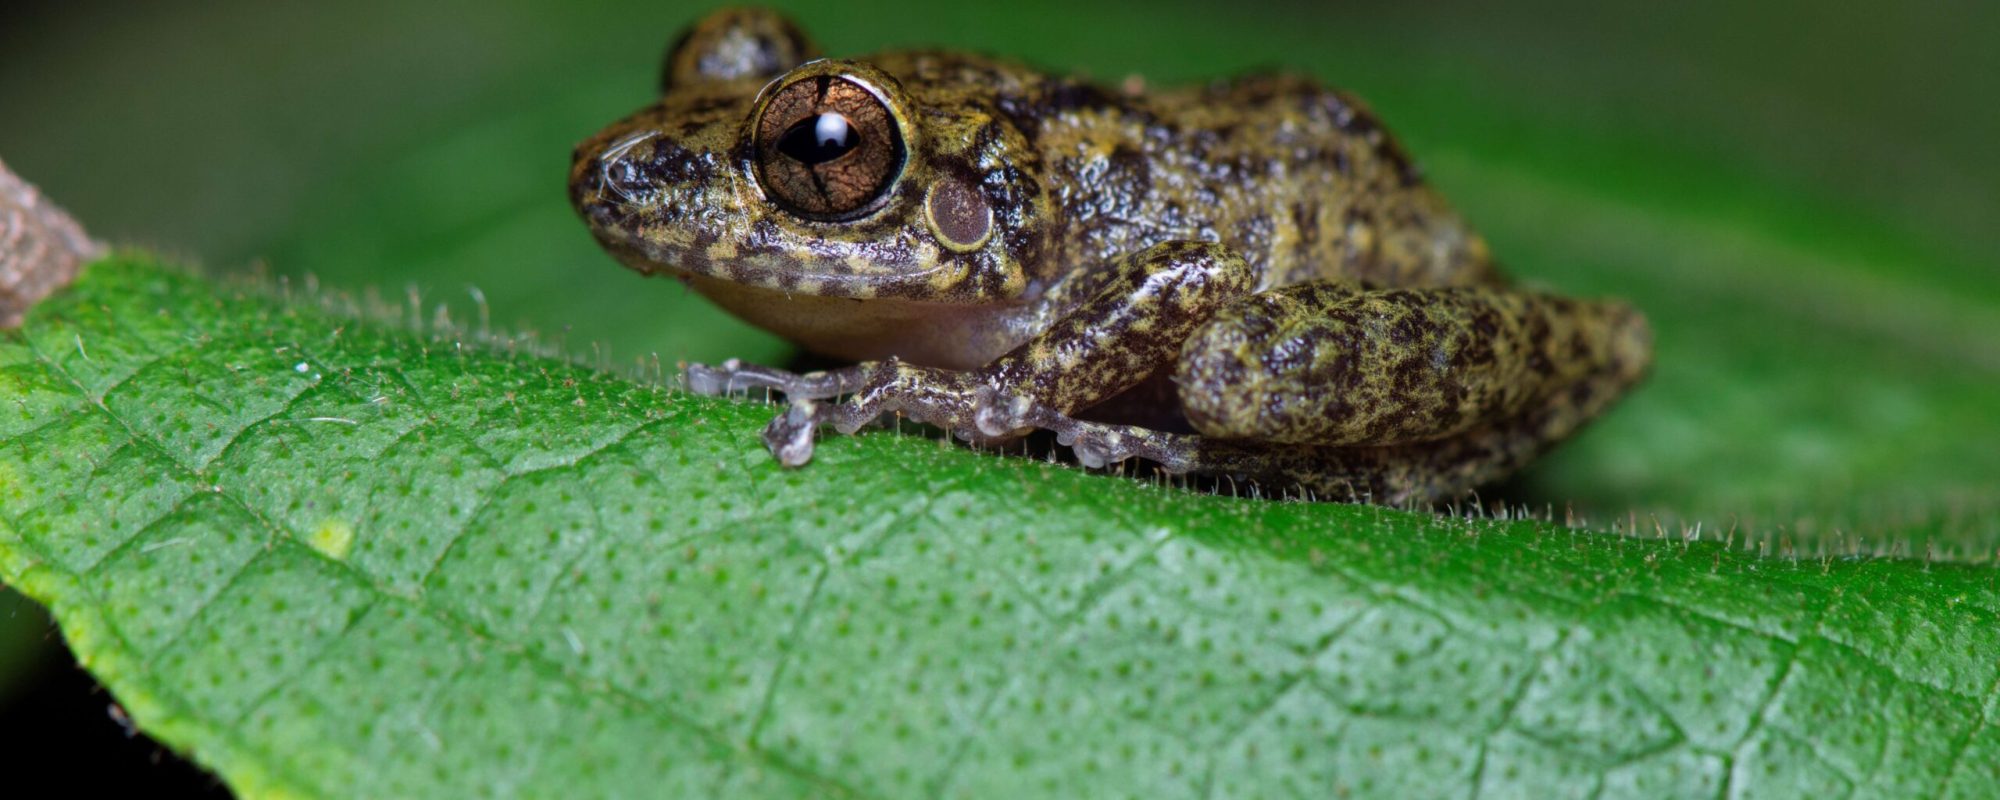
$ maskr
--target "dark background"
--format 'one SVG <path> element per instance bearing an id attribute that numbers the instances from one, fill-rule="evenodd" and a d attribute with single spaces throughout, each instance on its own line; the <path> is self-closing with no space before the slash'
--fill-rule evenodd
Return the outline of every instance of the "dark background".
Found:
<path id="1" fill-rule="evenodd" d="M 2000 306 L 2000 102 L 2000 6 L 1981 2 L 1608 4 L 1541 0 L 1522 3 L 1013 3 L 984 8 L 875 1 L 800 6 L 796 14 L 834 56 L 918 43 L 977 49 L 1115 81 L 1132 71 L 1165 83 L 1286 65 L 1361 92 L 1521 274 L 1575 290 L 1635 295 L 1664 333 L 1656 385 L 1528 480 L 1524 497 L 1574 499 L 1598 510 L 1661 509 L 1696 520 L 1760 514 L 1802 537 L 1877 523 L 1991 553 L 1996 464 L 1975 418 L 2000 369 L 2000 343 L 1977 351 Z M 159 249 L 219 274 L 258 270 L 396 298 L 410 291 L 470 314 L 475 286 L 496 323 L 533 331 L 611 367 L 657 351 L 664 359 L 783 358 L 783 343 L 728 319 L 667 281 L 641 282 L 610 265 L 567 211 L 562 190 L 570 144 L 647 100 L 671 35 L 709 6 L 662 2 L 182 3 L 13 1 L 0 14 L 0 157 L 107 239 Z M 92 768 L 63 775 L 68 788 L 216 790 L 212 781 L 124 730 L 38 610 L 7 594 L 0 612 L 0 761 L 51 771 L 71 758 Z M 1854 376 L 1900 356 L 1813 344 L 1817 323 L 1866 340 L 1896 338 L 1937 361 L 1875 382 L 1919 387 L 1905 393 L 1848 392 Z M 1706 234 L 1701 243 L 1635 244 L 1631 232 L 1585 229 L 1552 210 L 1615 205 Z M 1834 304 L 1791 319 L 1783 295 L 1824 275 L 1883 291 L 1886 323 Z M 1609 236 L 1678 282 L 1625 274 L 1546 244 Z M 1658 286 L 1701 286 L 1698 302 Z M 1546 202 L 1516 204 L 1524 186 Z"/>

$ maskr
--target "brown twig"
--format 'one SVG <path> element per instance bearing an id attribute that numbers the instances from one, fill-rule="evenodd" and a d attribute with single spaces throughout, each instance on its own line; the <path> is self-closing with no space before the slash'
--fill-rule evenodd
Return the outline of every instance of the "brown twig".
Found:
<path id="1" fill-rule="evenodd" d="M 18 326 L 26 310 L 34 303 L 72 281 L 83 264 L 106 253 L 107 246 L 90 238 L 75 220 L 0 162 L 0 329 Z"/>

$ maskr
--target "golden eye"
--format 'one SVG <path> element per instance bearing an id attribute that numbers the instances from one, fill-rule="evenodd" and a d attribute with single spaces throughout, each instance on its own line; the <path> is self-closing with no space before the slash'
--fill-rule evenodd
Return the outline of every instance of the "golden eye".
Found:
<path id="1" fill-rule="evenodd" d="M 756 124 L 756 155 L 760 180 L 768 193 L 785 209 L 805 217 L 824 220 L 851 218 L 871 211 L 900 175 L 905 159 L 905 147 L 890 109 L 871 92 L 855 82 L 830 75 L 802 79 L 782 88 L 769 100 Z"/>

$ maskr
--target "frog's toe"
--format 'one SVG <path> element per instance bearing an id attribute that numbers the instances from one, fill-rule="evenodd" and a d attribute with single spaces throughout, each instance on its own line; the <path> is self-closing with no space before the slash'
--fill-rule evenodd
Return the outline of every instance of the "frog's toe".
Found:
<path id="1" fill-rule="evenodd" d="M 811 459 L 814 449 L 814 437 L 817 424 L 817 405 L 810 401 L 799 401 L 790 405 L 785 413 L 774 418 L 767 426 L 761 438 L 771 453 L 783 466 L 792 467 L 804 466 Z"/>
<path id="2" fill-rule="evenodd" d="M 1088 428 L 1078 432 L 1070 445 L 1079 462 L 1088 468 L 1099 468 L 1137 457 L 1151 457 L 1155 455 L 1144 447 L 1145 442 L 1138 438 L 1113 429 Z"/>
<path id="3" fill-rule="evenodd" d="M 1026 395 L 1004 393 L 992 387 L 981 387 L 974 395 L 972 421 L 978 435 L 990 440 L 1007 438 L 1036 426 L 1031 415 L 1040 410 L 1034 400 Z"/>
<path id="4" fill-rule="evenodd" d="M 1047 421 L 1048 427 L 1055 432 L 1058 444 L 1070 448 L 1079 463 L 1087 468 L 1096 469 L 1122 461 L 1134 455 L 1126 436 L 1108 427 L 1066 418 Z"/>
<path id="5" fill-rule="evenodd" d="M 708 396 L 720 396 L 755 386 L 769 386 L 768 382 L 758 380 L 758 375 L 748 372 L 739 359 L 730 359 L 715 367 L 701 364 L 689 364 L 683 370 L 683 382 L 691 393 Z"/>
<path id="6" fill-rule="evenodd" d="M 1189 438 L 1138 427 L 1113 425 L 1064 418 L 1047 425 L 1056 432 L 1058 443 L 1071 448 L 1079 463 L 1088 468 L 1098 468 L 1135 458 L 1151 461 L 1176 474 L 1198 469 Z"/>
<path id="7" fill-rule="evenodd" d="M 851 393 L 862 387 L 873 376 L 895 373 L 897 362 L 893 359 L 883 362 L 871 362 L 827 372 L 812 372 L 800 374 L 774 368 L 745 363 L 732 358 L 718 366 L 691 364 L 683 369 L 683 382 L 691 392 L 707 395 L 724 395 L 754 388 L 762 388 L 781 394 L 792 400 L 815 400 L 832 398 Z"/>
<path id="8" fill-rule="evenodd" d="M 1079 463 L 1089 469 L 1098 469 L 1125 459 L 1114 443 L 1102 438 L 1090 437 L 1072 442 L 1072 450 Z"/>

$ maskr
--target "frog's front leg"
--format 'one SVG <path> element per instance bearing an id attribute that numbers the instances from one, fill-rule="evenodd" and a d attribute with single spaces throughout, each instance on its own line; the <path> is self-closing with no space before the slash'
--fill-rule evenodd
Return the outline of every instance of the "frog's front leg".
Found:
<path id="1" fill-rule="evenodd" d="M 763 439 L 783 464 L 798 465 L 810 460 L 814 430 L 824 423 L 849 433 L 887 412 L 898 412 L 972 440 L 995 440 L 1014 435 L 1048 417 L 1059 418 L 1131 388 L 1149 375 L 1175 364 L 1185 339 L 1223 308 L 1251 293 L 1257 276 L 1242 258 L 1219 244 L 1170 241 L 1117 261 L 1109 279 L 1053 322 L 1045 331 L 977 370 L 961 371 L 914 365 L 893 359 L 803 376 L 747 365 L 688 368 L 689 388 L 706 394 L 761 385 L 787 394 L 792 406 L 767 427 Z M 845 396 L 838 403 L 820 401 Z"/>

